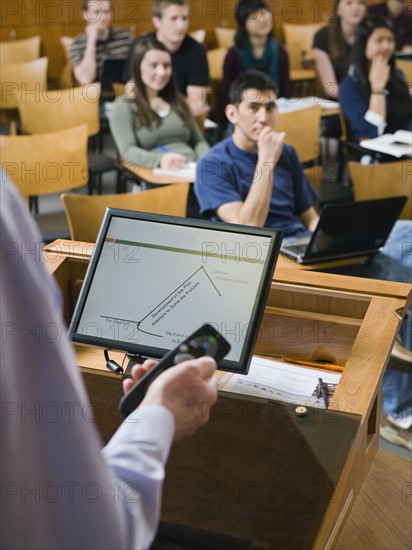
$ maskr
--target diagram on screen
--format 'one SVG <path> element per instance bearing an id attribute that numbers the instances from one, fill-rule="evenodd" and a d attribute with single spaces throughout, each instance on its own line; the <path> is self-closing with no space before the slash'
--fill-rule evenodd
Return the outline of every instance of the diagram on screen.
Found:
<path id="1" fill-rule="evenodd" d="M 191 307 L 196 307 L 196 301 L 200 292 L 202 304 L 206 298 L 213 299 L 222 295 L 205 268 L 202 266 L 191 274 L 168 294 L 165 298 L 155 304 L 150 311 L 145 311 L 139 320 L 127 319 L 106 315 L 101 315 L 102 318 L 111 323 L 117 323 L 125 325 L 123 326 L 132 325 L 139 332 L 158 338 L 162 338 L 166 335 L 162 331 L 158 329 L 158 325 L 161 321 L 165 321 L 167 326 L 167 318 L 172 312 L 176 314 L 176 309 L 184 302 Z"/>
<path id="2" fill-rule="evenodd" d="M 252 242 L 237 235 L 235 240 L 229 241 L 227 234 L 221 241 L 192 232 L 185 234 L 185 238 L 175 232 L 166 236 L 158 232 L 148 234 L 150 227 L 144 225 L 140 228 L 139 239 L 123 239 L 127 228 L 115 226 L 111 236 L 106 237 L 93 278 L 93 282 L 79 322 L 79 332 L 85 336 L 108 339 L 113 348 L 133 345 L 170 349 L 186 338 L 196 328 L 206 323 L 211 324 L 223 334 L 227 334 L 232 346 L 231 356 L 236 357 L 242 347 L 256 298 L 256 294 L 265 260 L 265 249 L 261 250 Z"/>

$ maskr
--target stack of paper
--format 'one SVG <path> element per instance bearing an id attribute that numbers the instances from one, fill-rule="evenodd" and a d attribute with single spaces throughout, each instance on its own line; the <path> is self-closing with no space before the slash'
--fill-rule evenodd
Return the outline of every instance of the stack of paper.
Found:
<path id="1" fill-rule="evenodd" d="M 373 139 L 362 140 L 360 143 L 361 147 L 383 153 L 399 158 L 403 156 L 412 156 L 412 132 L 404 130 L 399 130 L 393 134 L 385 134 Z"/>
<path id="2" fill-rule="evenodd" d="M 318 382 L 321 377 L 327 389 L 329 399 L 333 394 L 342 374 L 322 369 L 305 368 L 280 361 L 268 360 L 253 356 L 248 376 L 228 373 L 219 380 L 219 390 L 264 398 L 302 405 L 324 407 L 322 399 L 318 397 L 317 392 Z"/>
<path id="3" fill-rule="evenodd" d="M 339 103 L 335 101 L 313 96 L 309 97 L 295 98 L 285 98 L 281 97 L 276 100 L 276 103 L 280 113 L 284 113 L 296 111 L 311 107 L 315 105 L 319 105 L 323 109 L 335 109 L 339 108 Z"/>
<path id="4" fill-rule="evenodd" d="M 196 181 L 195 180 L 196 172 L 196 162 L 188 162 L 184 168 L 180 169 L 165 169 L 157 168 L 153 170 L 153 174 L 155 174 L 167 176 L 171 176 L 192 182 Z"/>

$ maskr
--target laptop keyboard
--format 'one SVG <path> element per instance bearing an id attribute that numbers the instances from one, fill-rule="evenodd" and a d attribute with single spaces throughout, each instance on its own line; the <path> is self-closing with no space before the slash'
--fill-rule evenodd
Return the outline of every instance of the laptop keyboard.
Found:
<path id="1" fill-rule="evenodd" d="M 309 243 L 311 239 L 311 236 L 306 236 L 301 238 L 292 240 L 288 240 L 282 242 L 281 249 L 282 252 L 294 253 L 298 255 L 302 255 L 304 254 Z"/>

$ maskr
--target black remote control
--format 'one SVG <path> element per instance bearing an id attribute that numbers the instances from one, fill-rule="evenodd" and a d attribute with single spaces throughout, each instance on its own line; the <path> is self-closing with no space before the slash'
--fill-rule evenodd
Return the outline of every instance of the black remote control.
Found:
<path id="1" fill-rule="evenodd" d="M 167 369 L 186 360 L 206 356 L 214 358 L 217 363 L 227 355 L 231 347 L 225 338 L 215 329 L 210 324 L 205 324 L 177 346 L 177 347 L 169 352 L 124 395 L 120 401 L 119 408 L 123 415 L 127 416 L 138 407 L 145 395 L 149 386 L 153 381 L 158 376 Z"/>

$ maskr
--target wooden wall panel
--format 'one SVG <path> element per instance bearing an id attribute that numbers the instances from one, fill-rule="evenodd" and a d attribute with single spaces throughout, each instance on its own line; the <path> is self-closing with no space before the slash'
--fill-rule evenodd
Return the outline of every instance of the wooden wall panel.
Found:
<path id="1" fill-rule="evenodd" d="M 52 83 L 58 82 L 63 65 L 63 52 L 59 39 L 60 35 L 74 36 L 83 30 L 84 25 L 81 15 L 81 0 L 1 0 L 0 5 L 0 40 L 5 41 L 15 38 L 19 39 L 40 34 L 42 41 L 41 54 L 49 57 L 49 78 Z M 268 0 L 267 3 L 273 13 L 275 22 L 275 35 L 279 40 L 283 40 L 282 23 L 306 23 L 326 21 L 332 12 L 333 0 Z M 237 0 L 189 0 L 191 11 L 190 31 L 201 28 L 206 30 L 206 47 L 211 48 L 216 46 L 214 26 L 223 26 L 235 28 L 234 12 Z M 114 24 L 129 30 L 137 36 L 152 29 L 151 18 L 151 0 L 113 0 L 112 4 L 113 8 Z M 373 4 L 379 0 L 367 0 Z M 408 2 L 412 7 L 412 0 Z"/>

